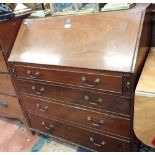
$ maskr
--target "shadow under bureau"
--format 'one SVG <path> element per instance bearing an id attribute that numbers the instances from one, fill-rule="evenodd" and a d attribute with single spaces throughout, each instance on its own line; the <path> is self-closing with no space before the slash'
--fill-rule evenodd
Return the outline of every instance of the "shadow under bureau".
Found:
<path id="1" fill-rule="evenodd" d="M 17 37 L 9 58 L 9 64 L 12 71 L 13 78 L 19 94 L 20 101 L 23 107 L 31 129 L 37 131 L 41 132 L 96 151 L 133 151 L 136 139 L 133 130 L 134 89 L 149 48 L 150 28 L 150 22 L 151 18 L 149 5 L 144 4 L 128 11 L 124 11 L 100 13 L 83 15 L 51 17 L 43 19 L 26 19 L 22 24 Z"/>

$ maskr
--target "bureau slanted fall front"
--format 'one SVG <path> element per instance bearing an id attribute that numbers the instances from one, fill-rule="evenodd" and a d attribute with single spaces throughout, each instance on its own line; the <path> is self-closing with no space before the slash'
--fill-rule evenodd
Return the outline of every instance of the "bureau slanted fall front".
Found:
<path id="1" fill-rule="evenodd" d="M 96 151 L 134 151 L 135 137 L 133 130 L 133 118 L 134 96 L 134 89 L 147 53 L 149 49 L 150 27 L 150 21 L 151 19 L 149 5 L 142 5 L 129 11 L 108 12 L 83 15 L 51 17 L 43 19 L 26 19 L 22 24 L 9 58 L 9 62 L 13 77 L 15 83 L 19 94 L 20 101 L 23 107 L 31 129 L 43 133 L 47 134 L 90 149 Z"/>

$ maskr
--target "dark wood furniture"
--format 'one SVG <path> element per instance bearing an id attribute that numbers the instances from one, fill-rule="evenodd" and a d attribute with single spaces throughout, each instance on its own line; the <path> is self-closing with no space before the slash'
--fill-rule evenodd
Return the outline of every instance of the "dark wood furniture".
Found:
<path id="1" fill-rule="evenodd" d="M 0 21 L 0 116 L 15 118 L 19 119 L 26 124 L 27 124 L 22 111 L 21 106 L 17 97 L 12 81 L 11 76 L 9 72 L 8 64 L 7 60 L 8 58 L 13 45 L 19 29 L 23 19 L 27 17 L 30 14 L 27 14 L 16 17 L 15 17 L 9 20 L 6 20 Z"/>
<path id="2" fill-rule="evenodd" d="M 95 151 L 133 151 L 136 139 L 134 134 L 133 125 L 134 90 L 146 56 L 149 49 L 149 43 L 151 22 L 151 11 L 149 5 L 142 4 L 128 11 L 122 11 L 99 13 L 86 15 L 53 17 L 39 20 L 28 19 L 23 22 L 12 50 L 9 58 L 10 66 L 17 89 L 19 93 L 20 101 L 25 111 L 31 129 L 43 133 L 80 145 Z"/>

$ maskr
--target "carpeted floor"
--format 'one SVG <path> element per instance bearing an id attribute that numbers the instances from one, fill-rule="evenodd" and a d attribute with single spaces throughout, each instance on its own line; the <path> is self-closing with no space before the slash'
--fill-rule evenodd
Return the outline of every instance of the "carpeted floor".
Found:
<path id="1" fill-rule="evenodd" d="M 39 140 L 35 144 L 30 151 L 31 152 L 90 152 L 90 151 L 84 148 L 79 147 L 75 145 L 70 144 L 60 140 L 47 136 L 43 135 L 41 135 Z"/>
<path id="2" fill-rule="evenodd" d="M 43 135 L 36 134 L 33 136 L 32 136 L 30 141 L 27 140 L 30 139 L 30 136 L 27 131 L 23 126 L 23 124 L 21 124 L 21 122 L 15 119 L 1 118 L 0 116 L 0 152 L 90 152 L 90 150 L 70 144 L 66 142 L 47 136 Z M 144 145 L 141 145 L 140 152 L 155 152 L 155 149 L 148 147 Z"/>
<path id="3" fill-rule="evenodd" d="M 16 120 L 17 119 L 13 119 L 1 118 L 0 116 L 0 151 L 3 152 L 13 152 L 15 151 L 20 152 L 24 152 L 30 150 L 32 147 L 40 138 L 39 136 L 35 135 L 30 139 L 32 140 L 28 142 L 28 140 L 30 137 L 27 131 L 23 126 L 20 121 Z"/>

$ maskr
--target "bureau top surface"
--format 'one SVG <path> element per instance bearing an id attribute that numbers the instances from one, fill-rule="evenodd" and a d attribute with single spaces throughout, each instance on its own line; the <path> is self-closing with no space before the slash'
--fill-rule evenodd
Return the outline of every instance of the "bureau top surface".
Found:
<path id="1" fill-rule="evenodd" d="M 133 64 L 133 60 L 135 55 L 135 51 L 140 32 L 140 27 L 142 15 L 142 11 L 122 11 L 108 12 L 92 14 L 83 15 L 67 16 L 63 16 L 51 17 L 43 19 L 26 19 L 22 24 L 17 37 L 11 53 L 9 59 L 10 62 L 19 62 L 40 64 L 71 67 L 83 68 L 105 70 L 126 72 L 130 72 Z"/>

